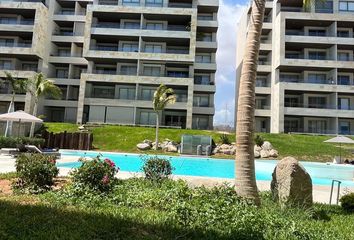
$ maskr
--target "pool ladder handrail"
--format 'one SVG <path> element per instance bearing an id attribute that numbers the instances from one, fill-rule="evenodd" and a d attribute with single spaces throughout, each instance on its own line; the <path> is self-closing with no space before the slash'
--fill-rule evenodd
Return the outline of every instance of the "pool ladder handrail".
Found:
<path id="1" fill-rule="evenodd" d="M 331 189 L 329 202 L 330 206 L 332 202 L 332 199 L 334 187 L 335 181 L 337 184 L 337 195 L 336 202 L 337 206 L 339 202 L 340 186 L 342 182 L 338 180 L 332 180 Z"/>

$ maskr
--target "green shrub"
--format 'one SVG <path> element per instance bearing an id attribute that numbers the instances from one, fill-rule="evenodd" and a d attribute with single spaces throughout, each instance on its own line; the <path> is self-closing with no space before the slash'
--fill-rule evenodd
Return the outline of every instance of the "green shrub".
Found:
<path id="1" fill-rule="evenodd" d="M 349 212 L 354 212 L 354 193 L 351 193 L 347 194 L 341 197 L 340 201 L 341 203 L 342 208 L 346 211 Z"/>
<path id="2" fill-rule="evenodd" d="M 228 135 L 227 134 L 224 134 L 220 135 L 220 140 L 222 144 L 231 144 L 231 142 Z"/>
<path id="3" fill-rule="evenodd" d="M 41 138 L 37 138 L 21 137 L 7 137 L 1 136 L 0 139 L 0 148 L 15 148 L 20 144 L 33 145 L 37 146 L 41 146 L 43 145 L 45 140 Z"/>
<path id="4" fill-rule="evenodd" d="M 73 184 L 76 188 L 83 189 L 87 188 L 91 190 L 102 192 L 107 192 L 111 190 L 114 184 L 115 174 L 120 170 L 116 166 L 114 162 L 107 158 L 102 160 L 100 155 L 91 160 L 87 160 L 83 158 L 79 160 L 82 164 L 81 166 L 73 171 L 71 175 L 72 176 Z"/>
<path id="5" fill-rule="evenodd" d="M 156 156 L 152 157 L 147 157 L 145 160 L 143 157 L 144 164 L 142 168 L 143 173 L 144 171 L 145 177 L 146 179 L 154 182 L 158 182 L 162 181 L 166 179 L 172 174 L 173 168 L 169 160 Z"/>
<path id="6" fill-rule="evenodd" d="M 47 155 L 39 154 L 21 154 L 16 160 L 15 167 L 16 165 L 17 180 L 13 184 L 13 188 L 21 192 L 40 193 L 51 189 L 54 184 L 54 178 L 58 176 L 59 171 L 56 166 L 56 162 L 55 157 Z"/>
<path id="7" fill-rule="evenodd" d="M 254 139 L 255 144 L 260 147 L 263 145 L 264 141 L 263 137 L 259 135 L 256 135 Z"/>

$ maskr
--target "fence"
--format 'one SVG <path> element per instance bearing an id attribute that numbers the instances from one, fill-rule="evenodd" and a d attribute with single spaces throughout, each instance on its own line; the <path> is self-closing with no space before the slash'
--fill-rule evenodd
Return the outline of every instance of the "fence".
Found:
<path id="1" fill-rule="evenodd" d="M 89 150 L 93 149 L 93 133 L 83 132 L 68 133 L 65 131 L 60 133 L 46 132 L 43 133 L 42 136 L 45 139 L 44 148 L 55 148 L 66 149 L 85 150 Z"/>

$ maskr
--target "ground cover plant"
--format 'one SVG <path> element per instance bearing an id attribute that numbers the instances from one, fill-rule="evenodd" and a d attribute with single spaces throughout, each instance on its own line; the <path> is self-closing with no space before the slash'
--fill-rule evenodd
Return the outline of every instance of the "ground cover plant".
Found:
<path id="1" fill-rule="evenodd" d="M 288 156 L 292 156 L 299 160 L 306 161 L 321 161 L 323 162 L 332 161 L 334 156 L 339 154 L 339 149 L 337 145 L 322 142 L 332 137 L 330 136 L 300 135 L 292 134 L 278 134 L 256 133 L 265 141 L 270 141 L 274 147 L 279 151 L 279 155 L 278 159 Z M 155 128 L 108 125 L 102 125 L 88 128 L 93 132 L 94 140 L 93 144 L 97 151 L 112 151 L 130 153 L 142 153 L 136 147 L 137 143 L 141 142 L 145 139 L 153 140 L 155 136 Z M 159 134 L 161 140 L 168 138 L 173 141 L 177 142 L 181 141 L 182 134 L 205 135 L 210 135 L 216 143 L 222 143 L 221 136 L 224 134 L 215 131 L 178 129 L 165 129 L 161 128 Z M 63 131 L 74 132 L 78 130 L 78 125 L 67 123 L 45 123 L 48 127 L 48 131 L 59 132 Z M 342 155 L 343 159 L 353 159 L 352 153 L 354 145 L 342 145 Z M 229 142 L 235 142 L 235 134 L 228 134 Z M 148 151 L 143 153 L 160 154 L 167 154 L 161 151 Z M 235 156 L 222 155 L 213 157 L 229 158 L 233 159 Z"/>
<path id="2" fill-rule="evenodd" d="M 95 191 L 86 191 L 78 194 L 71 181 L 61 189 L 35 195 L 22 194 L 18 195 L 5 195 L 0 192 L 0 239 L 135 239 L 273 239 L 287 240 L 298 239 L 331 239 L 353 239 L 352 223 L 354 222 L 354 214 L 348 214 L 340 206 L 316 205 L 311 209 L 291 208 L 282 208 L 273 202 L 269 193 L 262 193 L 262 207 L 257 207 L 237 197 L 234 188 L 226 185 L 212 188 L 191 188 L 183 181 L 173 181 L 169 179 L 157 184 L 144 178 L 134 178 L 126 180 L 117 180 L 112 187 L 112 191 L 102 193 Z"/>

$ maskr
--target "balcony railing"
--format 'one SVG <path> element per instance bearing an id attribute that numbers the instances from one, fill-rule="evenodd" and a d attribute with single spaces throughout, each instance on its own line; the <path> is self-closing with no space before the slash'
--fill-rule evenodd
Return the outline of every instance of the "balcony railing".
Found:
<path id="1" fill-rule="evenodd" d="M 335 81 L 333 80 L 319 80 L 317 81 L 313 80 L 299 79 L 286 79 L 282 78 L 281 77 L 280 82 L 296 83 L 300 83 L 315 84 L 327 84 L 334 85 L 335 83 Z"/>
<path id="2" fill-rule="evenodd" d="M 140 2 L 134 3 L 136 2 L 122 2 L 121 4 L 124 6 L 136 6 L 155 7 L 162 7 L 164 6 L 160 3 L 145 3 L 144 5 Z M 170 2 L 168 5 L 168 7 L 175 8 L 191 8 L 194 6 L 190 3 L 184 3 L 174 2 Z M 98 3 L 100 5 L 117 5 L 119 4 L 117 0 L 99 0 Z"/>
<path id="3" fill-rule="evenodd" d="M 34 24 L 34 20 L 14 20 L 0 19 L 0 24 L 5 24 L 20 25 L 32 25 Z"/>
<path id="4" fill-rule="evenodd" d="M 332 104 L 310 104 L 299 103 L 289 102 L 285 102 L 284 105 L 285 107 L 296 108 L 307 108 L 322 109 L 326 109 L 343 110 L 354 110 L 354 107 L 352 106 L 343 106 Z"/>
<path id="5" fill-rule="evenodd" d="M 53 33 L 53 35 L 58 36 L 83 36 L 83 33 L 79 33 L 67 31 L 57 31 Z"/>
<path id="6" fill-rule="evenodd" d="M 0 47 L 13 47 L 26 48 L 30 48 L 32 47 L 32 43 L 1 43 L 0 41 Z"/>

